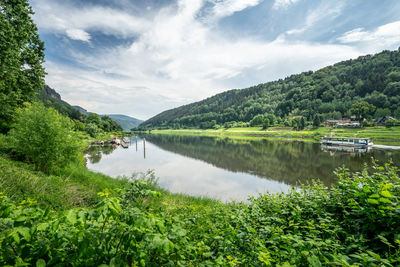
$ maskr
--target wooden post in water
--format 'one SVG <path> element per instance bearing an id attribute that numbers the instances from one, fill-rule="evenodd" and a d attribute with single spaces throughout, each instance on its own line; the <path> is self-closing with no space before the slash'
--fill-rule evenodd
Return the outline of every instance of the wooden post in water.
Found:
<path id="1" fill-rule="evenodd" d="M 137 140 L 137 136 L 135 136 L 136 140 L 136 151 L 138 151 L 138 145 Z"/>
<path id="2" fill-rule="evenodd" d="M 144 160 L 146 157 L 146 149 L 145 145 L 146 141 L 144 137 L 143 139 L 143 143 L 144 153 Z"/>

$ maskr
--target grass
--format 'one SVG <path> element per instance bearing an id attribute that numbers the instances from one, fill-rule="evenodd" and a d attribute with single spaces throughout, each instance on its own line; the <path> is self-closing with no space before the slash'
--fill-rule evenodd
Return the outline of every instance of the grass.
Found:
<path id="1" fill-rule="evenodd" d="M 279 194 L 266 194 L 250 199 L 250 204 L 236 203 L 227 204 L 204 198 L 194 198 L 179 194 L 171 194 L 163 190 L 158 190 L 151 181 L 138 180 L 113 197 L 106 190 L 95 207 L 71 209 L 62 212 L 44 211 L 27 201 L 17 204 L 0 193 L 0 222 L 5 227 L 0 233 L 0 265 L 75 266 L 251 266 L 398 266 L 400 262 L 399 215 L 396 208 L 399 204 L 399 169 L 386 165 L 376 167 L 374 172 L 350 174 L 344 169 L 338 170 L 339 182 L 330 189 L 317 182 L 302 189 Z"/>
<path id="2" fill-rule="evenodd" d="M 0 191 L 16 201 L 21 201 L 27 198 L 35 199 L 42 206 L 48 206 L 57 210 L 63 210 L 75 207 L 88 207 L 94 205 L 99 199 L 97 193 L 103 191 L 106 187 L 114 193 L 126 186 L 127 181 L 123 179 L 115 179 L 102 174 L 89 171 L 86 167 L 77 165 L 69 166 L 50 175 L 35 170 L 32 165 L 14 160 L 8 155 L 9 145 L 6 136 L 0 135 Z M 151 132 L 163 134 L 197 135 L 227 137 L 240 140 L 265 138 L 284 139 L 290 139 L 314 142 L 320 137 L 331 133 L 335 136 L 352 136 L 372 138 L 378 144 L 400 145 L 400 127 L 387 128 L 381 127 L 371 127 L 360 129 L 341 129 L 329 128 L 307 129 L 300 131 L 294 131 L 289 128 L 279 127 L 272 127 L 267 130 L 263 130 L 259 127 L 250 127 L 246 128 L 238 128 L 211 130 L 182 129 L 178 130 L 156 130 Z M 205 208 L 217 205 L 219 201 L 204 197 L 194 197 L 181 194 L 173 194 L 165 190 L 157 188 L 163 192 L 162 202 L 167 204 L 172 209 L 180 209 L 188 206 Z M 118 133 L 111 133 L 109 137 Z M 389 142 L 386 140 L 394 140 Z"/>
<path id="3" fill-rule="evenodd" d="M 112 195 L 117 195 L 120 190 L 129 185 L 128 178 L 124 177 L 117 179 L 110 177 L 106 175 L 88 170 L 85 166 L 75 163 L 58 170 L 58 171 L 48 174 L 35 170 L 34 165 L 16 160 L 12 157 L 10 141 L 7 136 L 0 135 L 0 191 L 14 201 L 20 202 L 28 198 L 35 200 L 42 207 L 48 207 L 55 210 L 65 210 L 78 207 L 90 207 L 96 204 L 101 199 L 97 193 L 109 189 Z M 173 194 L 154 185 L 155 190 L 162 192 L 162 203 L 173 209 L 179 209 L 189 206 L 199 208 L 209 207 L 214 205 L 220 201 L 204 197 L 194 197 L 183 194 Z M 152 175 L 151 179 L 155 180 L 154 173 L 148 173 L 147 176 Z M 146 175 L 139 176 L 136 178 L 141 178 L 146 177 Z"/>
<path id="4" fill-rule="evenodd" d="M 14 200 L 19 202 L 27 198 L 35 199 L 41 207 L 50 207 L 57 210 L 62 210 L 74 207 L 86 207 L 91 206 L 97 203 L 99 199 L 97 193 L 107 188 L 111 189 L 114 193 L 119 188 L 123 188 L 127 182 L 123 180 L 117 180 L 101 174 L 92 172 L 88 170 L 83 166 L 70 166 L 56 174 L 47 174 L 34 170 L 33 165 L 12 160 L 7 155 L 0 155 L 0 191 Z"/>
<path id="5" fill-rule="evenodd" d="M 261 127 L 246 127 L 248 128 L 212 129 L 202 130 L 198 129 L 160 130 L 153 130 L 152 133 L 163 134 L 195 135 L 228 137 L 241 139 L 264 138 L 279 138 L 277 139 L 287 138 L 296 139 L 304 141 L 311 141 L 315 142 L 319 141 L 320 137 L 330 135 L 341 137 L 353 137 L 368 138 L 372 139 L 375 144 L 396 145 L 400 145 L 400 127 L 394 127 L 390 128 L 382 127 L 372 127 L 348 129 L 346 128 L 328 128 L 324 127 L 316 128 L 308 128 L 301 131 L 296 131 L 289 127 L 271 127 L 264 131 Z"/>
<path id="6" fill-rule="evenodd" d="M 339 183 L 330 189 L 317 182 L 303 189 L 275 195 L 267 194 L 250 199 L 250 204 L 238 203 L 224 204 L 217 200 L 171 193 L 158 187 L 153 172 L 143 176 L 133 176 L 139 180 L 129 183 L 127 179 L 114 179 L 102 174 L 91 172 L 81 165 L 67 166 L 55 173 L 47 174 L 35 170 L 33 165 L 13 160 L 7 152 L 7 140 L 0 136 L 0 223 L 4 228 L 0 233 L 0 265 L 48 265 L 89 266 L 110 265 L 174 266 L 322 266 L 327 264 L 341 266 L 396 266 L 400 263 L 399 214 L 399 170 L 388 165 L 375 167 L 375 173 L 362 173 L 350 174 L 344 169 L 337 172 Z M 236 129 L 244 133 L 243 138 L 260 138 L 246 133 L 260 129 Z M 34 199 L 40 207 L 31 204 L 26 198 Z M 201 131 L 196 134 L 203 134 L 213 131 Z M 185 131 L 187 135 L 197 131 Z"/>

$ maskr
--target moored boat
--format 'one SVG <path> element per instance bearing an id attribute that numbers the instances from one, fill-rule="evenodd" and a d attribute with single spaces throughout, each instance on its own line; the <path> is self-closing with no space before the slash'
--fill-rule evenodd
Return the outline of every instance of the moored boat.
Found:
<path id="1" fill-rule="evenodd" d="M 112 139 L 111 144 L 115 144 L 120 145 L 121 143 L 120 139 L 119 139 L 115 137 L 113 138 Z"/>
<path id="2" fill-rule="evenodd" d="M 365 153 L 369 152 L 372 148 L 368 146 L 350 146 L 330 145 L 326 145 L 322 144 L 321 146 L 321 150 L 325 152 L 351 154 L 358 154 Z"/>
<path id="3" fill-rule="evenodd" d="M 331 146 L 340 146 L 359 147 L 368 147 L 373 145 L 373 142 L 368 138 L 363 138 L 343 137 L 330 137 L 326 136 L 322 138 L 321 144 Z"/>
<path id="4" fill-rule="evenodd" d="M 130 143 L 130 138 L 128 137 L 123 137 L 122 141 L 126 143 Z"/>
<path id="5" fill-rule="evenodd" d="M 128 148 L 129 147 L 129 143 L 121 142 L 121 146 L 124 148 Z"/>

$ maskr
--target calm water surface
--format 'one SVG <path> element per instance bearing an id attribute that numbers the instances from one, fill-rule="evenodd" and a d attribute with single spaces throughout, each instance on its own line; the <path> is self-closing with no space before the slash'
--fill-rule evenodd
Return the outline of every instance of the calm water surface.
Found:
<path id="1" fill-rule="evenodd" d="M 308 143 L 288 141 L 277 141 L 268 139 L 247 141 L 206 137 L 155 135 L 145 135 L 145 144 L 143 138 L 138 137 L 137 146 L 135 137 L 131 138 L 132 142 L 129 148 L 106 146 L 93 146 L 87 150 L 88 168 L 114 177 L 125 175 L 130 176 L 134 173 L 154 170 L 160 186 L 176 193 L 184 193 L 197 196 L 206 196 L 226 201 L 232 200 L 245 201 L 249 195 L 253 196 L 268 191 L 272 193 L 286 191 L 293 187 L 319 177 L 325 185 L 329 185 L 336 181 L 333 172 L 336 168 L 344 165 L 353 171 L 360 171 L 366 166 L 371 166 L 371 157 L 382 162 L 393 160 L 395 165 L 400 166 L 400 151 L 393 150 L 373 149 L 366 151 L 337 151 L 324 148 L 318 143 Z"/>

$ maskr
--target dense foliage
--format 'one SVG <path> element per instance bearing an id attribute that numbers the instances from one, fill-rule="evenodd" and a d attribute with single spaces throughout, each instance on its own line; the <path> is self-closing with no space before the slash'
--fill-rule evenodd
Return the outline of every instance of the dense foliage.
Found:
<path id="1" fill-rule="evenodd" d="M 29 162 L 33 163 L 37 169 L 47 172 L 55 168 L 64 166 L 81 159 L 81 155 L 82 145 L 80 140 L 73 131 L 73 124 L 70 119 L 61 115 L 55 110 L 51 108 L 47 109 L 39 101 L 31 104 L 26 104 L 26 107 L 18 111 L 16 123 L 10 133 L 12 144 L 12 150 Z"/>
<path id="2" fill-rule="evenodd" d="M 74 123 L 74 129 L 87 132 L 90 136 L 95 137 L 102 132 L 122 131 L 123 129 L 118 123 L 108 116 L 100 116 L 95 113 L 90 113 L 84 114 L 79 111 L 66 102 L 62 100 L 59 94 L 53 89 L 46 85 L 43 89 L 39 91 L 37 98 L 47 107 L 51 107 L 57 110 L 59 113 L 69 117 Z"/>
<path id="3" fill-rule="evenodd" d="M 0 0 L 0 132 L 8 132 L 12 126 L 15 119 L 15 110 L 23 105 L 24 102 L 33 102 L 35 98 L 40 100 L 48 107 L 53 107 L 62 114 L 68 116 L 75 121 L 75 129 L 80 130 L 86 130 L 86 117 L 72 107 L 67 103 L 61 100 L 60 96 L 52 89 L 44 84 L 44 78 L 45 72 L 42 64 L 44 61 L 44 44 L 39 38 L 36 26 L 31 17 L 33 11 L 27 0 L 18 0 L 12 1 Z M 122 127 L 115 122 L 110 117 L 105 117 L 94 126 L 88 127 L 92 136 L 102 131 L 122 131 Z"/>
<path id="4" fill-rule="evenodd" d="M 29 5 L 27 0 L 16 0 L 10 1 L 4 0 L 0 0 L 0 131 L 5 132 L 9 130 L 15 109 L 20 106 L 23 102 L 28 100 L 32 97 L 33 93 L 43 86 L 44 70 L 42 66 L 44 59 L 44 44 L 40 41 L 36 26 L 31 17 L 33 13 L 32 9 Z"/>
<path id="5" fill-rule="evenodd" d="M 396 51 L 384 51 L 378 54 L 364 56 L 354 60 L 347 60 L 314 72 L 310 71 L 288 77 L 286 79 L 262 84 L 242 90 L 231 90 L 214 96 L 198 102 L 163 112 L 141 124 L 142 128 L 183 128 L 187 127 L 210 128 L 218 126 L 238 126 L 242 123 L 251 122 L 258 115 L 265 117 L 273 115 L 277 118 L 276 123 L 283 123 L 301 129 L 301 119 L 312 123 L 317 116 L 321 119 L 337 119 L 343 116 L 357 115 L 361 117 L 382 117 L 388 115 L 400 116 L 400 49 Z M 353 107 L 356 102 L 360 104 Z M 365 102 L 371 105 L 365 106 Z"/>
<path id="6" fill-rule="evenodd" d="M 83 122 L 85 121 L 85 115 L 80 112 L 66 102 L 62 100 L 60 94 L 59 94 L 53 89 L 47 85 L 45 85 L 38 93 L 36 97 L 39 101 L 43 103 L 46 107 L 51 107 L 58 111 L 59 113 L 68 117 L 71 119 L 76 120 Z"/>
<path id="7" fill-rule="evenodd" d="M 267 194 L 251 199 L 249 204 L 222 204 L 217 202 L 207 205 L 182 205 L 164 202 L 163 195 L 145 180 L 135 180 L 128 189 L 121 191 L 120 196 L 112 196 L 106 191 L 99 194 L 104 198 L 96 207 L 73 209 L 60 213 L 37 207 L 32 200 L 15 203 L 0 195 L 0 225 L 3 229 L 0 233 L 0 265 L 44 265 L 97 266 L 104 264 L 111 266 L 124 265 L 137 266 L 320 266 L 327 264 L 338 266 L 397 266 L 400 262 L 400 181 L 398 169 L 387 165 L 376 169 L 371 175 L 366 172 L 351 174 L 344 169 L 337 171 L 339 182 L 330 189 L 316 183 L 300 190 L 294 190 L 287 194 L 271 195 Z"/>

